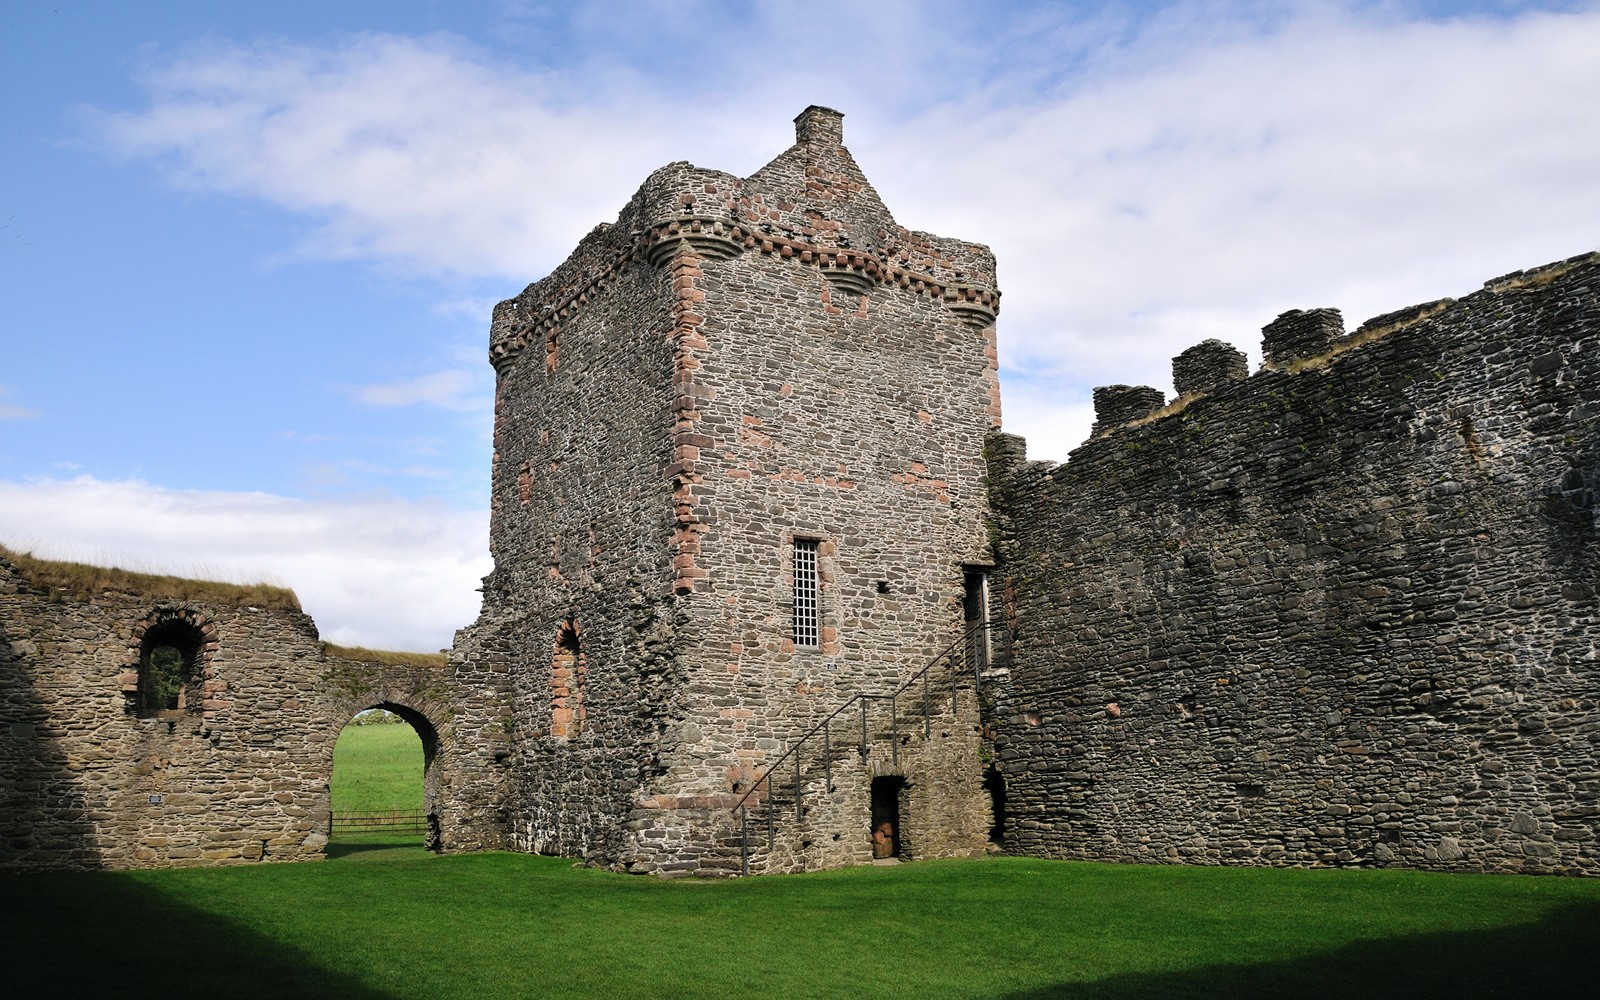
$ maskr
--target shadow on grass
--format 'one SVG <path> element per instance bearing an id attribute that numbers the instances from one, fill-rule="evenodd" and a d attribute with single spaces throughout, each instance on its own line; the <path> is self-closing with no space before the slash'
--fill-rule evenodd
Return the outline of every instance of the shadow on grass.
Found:
<path id="1" fill-rule="evenodd" d="M 1600 904 L 1577 904 L 1556 908 L 1540 922 L 1475 932 L 1442 932 L 1354 944 L 1328 953 L 1254 965 L 1219 965 L 1166 973 L 1132 973 L 1089 982 L 1063 984 L 997 996 L 994 1000 L 1145 1000 L 1151 998 L 1228 998 L 1232 1000 L 1279 997 L 1300 1000 L 1365 1000 L 1392 997 L 1461 1000 L 1468 998 L 1572 997 L 1592 994 L 1600 967 L 1594 948 L 1600 936 Z"/>
<path id="2" fill-rule="evenodd" d="M 368 836 L 330 841 L 325 850 L 327 858 L 331 861 L 347 860 L 352 861 L 419 859 L 431 856 L 420 837 L 411 836 L 397 837 Z"/>
<path id="3" fill-rule="evenodd" d="M 301 951 L 210 913 L 182 904 L 126 874 L 104 871 L 35 873 L 0 876 L 0 934 L 4 941 L 6 990 L 13 996 L 203 998 L 238 1000 L 285 1000 L 289 998 L 339 998 L 343 1000 L 393 1000 L 390 994 L 374 990 L 351 974 L 319 966 Z"/>

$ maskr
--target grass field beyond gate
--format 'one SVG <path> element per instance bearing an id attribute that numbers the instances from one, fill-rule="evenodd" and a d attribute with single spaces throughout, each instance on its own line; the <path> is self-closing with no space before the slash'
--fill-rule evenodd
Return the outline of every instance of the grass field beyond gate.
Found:
<path id="1" fill-rule="evenodd" d="M 436 857 L 410 845 L 380 850 L 350 847 L 330 862 L 209 869 L 16 875 L 0 878 L 8 982 L 32 985 L 14 996 L 71 996 L 429 998 L 457 997 L 738 998 L 1215 998 L 1564 997 L 1593 995 L 1600 916 L 1600 880 L 1407 872 L 1149 867 L 1005 859 L 921 863 L 720 882 L 663 881 L 573 867 L 570 861 L 506 854 Z"/>
<path id="2" fill-rule="evenodd" d="M 420 738 L 408 723 L 348 725 L 342 730 L 335 746 L 331 789 L 332 807 L 335 812 L 411 810 L 421 809 L 423 802 L 423 750 Z"/>

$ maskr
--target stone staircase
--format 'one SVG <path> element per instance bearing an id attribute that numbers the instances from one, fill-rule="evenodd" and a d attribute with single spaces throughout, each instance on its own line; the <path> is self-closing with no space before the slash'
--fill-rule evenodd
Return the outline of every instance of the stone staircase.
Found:
<path id="1" fill-rule="evenodd" d="M 905 785 L 906 775 L 941 775 L 952 768 L 939 766 L 934 757 L 956 755 L 958 772 L 964 769 L 965 746 L 976 754 L 978 706 L 987 665 L 987 623 L 973 626 L 895 689 L 886 693 L 859 693 L 849 698 L 798 738 L 750 785 L 732 811 L 735 821 L 730 847 L 737 850 L 740 874 L 796 871 L 858 863 L 871 859 L 868 843 L 873 825 L 865 821 L 887 805 L 874 797 L 875 778 Z M 940 852 L 920 836 L 916 857 L 933 856 Z M 982 780 L 968 782 L 976 795 Z"/>

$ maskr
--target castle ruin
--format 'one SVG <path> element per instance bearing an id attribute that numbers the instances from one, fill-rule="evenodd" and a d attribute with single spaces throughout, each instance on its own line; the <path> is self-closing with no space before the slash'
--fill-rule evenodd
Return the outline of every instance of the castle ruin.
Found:
<path id="1" fill-rule="evenodd" d="M 1291 311 L 1266 327 L 1261 372 L 1229 345 L 1207 340 L 1174 359 L 1175 401 L 1146 386 L 1097 389 L 1095 434 L 1063 465 L 1027 462 L 1023 442 L 1000 431 L 994 259 L 986 247 L 901 228 L 843 146 L 841 114 L 813 106 L 797 118 L 796 144 L 747 179 L 675 162 L 651 174 L 614 222 L 596 227 L 552 274 L 495 308 L 489 344 L 496 382 L 491 554 L 481 613 L 438 668 L 361 662 L 329 654 L 298 610 L 108 594 L 61 600 L 0 559 L 0 866 L 119 867 L 313 858 L 324 850 L 333 739 L 355 711 L 389 706 L 424 734 L 431 844 L 445 852 L 508 847 L 659 874 L 769 873 L 1000 850 L 1036 856 L 1160 862 L 1335 865 L 1600 874 L 1600 284 L 1600 254 L 1507 276 L 1470 295 L 1378 318 L 1347 334 L 1336 310 Z M 151 710 L 139 695 L 156 644 L 180 650 L 188 691 L 178 706 Z"/>

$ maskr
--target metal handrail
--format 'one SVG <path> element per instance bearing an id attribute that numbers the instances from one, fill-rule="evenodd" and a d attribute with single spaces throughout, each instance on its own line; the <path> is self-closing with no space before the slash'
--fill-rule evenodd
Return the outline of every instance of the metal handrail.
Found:
<path id="1" fill-rule="evenodd" d="M 931 731 L 929 676 L 932 670 L 957 651 L 968 649 L 973 638 L 992 627 L 992 622 L 980 622 L 964 630 L 963 634 L 941 650 L 923 667 L 888 694 L 855 694 L 793 742 L 750 786 L 729 811 L 741 815 L 741 868 L 748 872 L 748 801 L 765 783 L 770 797 L 773 793 L 772 774 L 793 756 L 796 770 L 796 820 L 801 821 L 801 782 L 799 750 L 820 731 L 824 733 L 824 765 L 828 772 L 827 785 L 831 789 L 831 748 L 828 732 L 833 720 L 861 703 L 862 755 L 867 754 L 867 702 L 888 700 L 891 705 L 891 726 L 894 731 L 894 752 L 898 758 L 898 698 L 921 681 L 925 739 Z M 975 655 L 973 663 L 973 679 L 975 692 L 979 690 L 985 657 Z M 767 830 L 770 850 L 774 834 L 774 810 L 769 802 Z M 956 711 L 957 671 L 951 671 L 951 711 Z"/>

